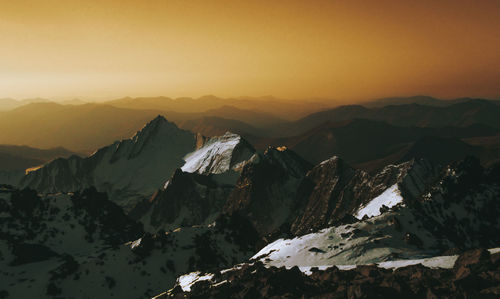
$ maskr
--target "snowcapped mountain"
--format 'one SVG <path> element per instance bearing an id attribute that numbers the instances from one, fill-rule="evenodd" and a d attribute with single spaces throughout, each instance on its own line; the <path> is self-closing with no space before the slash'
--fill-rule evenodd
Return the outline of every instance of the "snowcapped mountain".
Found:
<path id="1" fill-rule="evenodd" d="M 249 163 L 244 166 L 233 191 L 232 191 L 225 204 L 223 210 L 225 214 L 230 215 L 236 214 L 248 218 L 262 236 L 273 233 L 280 233 L 281 228 L 286 226 L 294 217 L 300 204 L 297 200 L 296 196 L 300 182 L 307 172 L 312 166 L 293 152 L 283 147 L 270 147 L 263 154 L 259 154 Z"/>
<path id="2" fill-rule="evenodd" d="M 139 131 L 131 138 L 116 142 L 98 150 L 91 157 L 83 158 L 73 156 L 67 159 L 57 159 L 36 170 L 30 171 L 22 180 L 19 186 L 33 188 L 42 193 L 69 192 L 80 190 L 94 185 L 99 191 L 107 192 L 112 200 L 126 207 L 130 207 L 145 197 L 150 197 L 158 188 L 164 184 L 175 170 L 184 164 L 183 157 L 189 152 L 194 151 L 196 144 L 196 138 L 194 134 L 180 129 L 174 124 L 169 122 L 162 116 L 158 116 Z"/>
<path id="3" fill-rule="evenodd" d="M 232 190 L 243 166 L 256 158 L 255 151 L 251 145 L 238 135 L 228 132 L 222 136 L 209 138 L 198 136 L 197 149 L 184 157 L 185 163 L 182 167 L 177 169 L 172 176 L 161 189 L 157 190 L 149 200 L 144 200 L 134 207 L 130 215 L 145 224 L 146 229 L 154 231 L 160 228 L 167 229 L 173 229 L 179 227 L 186 227 L 194 225 L 205 225 L 211 223 L 221 214 L 222 208 Z"/>
<path id="4" fill-rule="evenodd" d="M 213 222 L 220 214 L 222 207 L 233 188 L 232 184 L 223 184 L 217 181 L 217 175 L 203 175 L 195 173 L 184 172 L 180 169 L 177 169 L 174 174 L 168 181 L 163 189 L 158 190 L 149 200 L 141 202 L 130 213 L 131 217 L 141 220 L 147 230 L 155 231 L 161 228 L 166 230 L 181 227 L 187 227 L 195 225 L 206 225 Z"/>
<path id="5" fill-rule="evenodd" d="M 144 233 L 141 224 L 128 218 L 119 206 L 108 200 L 105 193 L 99 193 L 93 188 L 72 194 L 49 195 L 41 197 L 31 190 L 17 190 L 2 185 L 0 193 L 0 293 L 3 298 L 52 298 L 56 297 L 65 298 L 148 298 L 163 291 L 166 285 L 171 285 L 179 275 L 196 270 L 225 267 L 244 261 L 252 255 L 257 234 L 241 220 L 234 218 L 220 218 L 210 226 L 189 227 L 156 234 Z"/>
<path id="6" fill-rule="evenodd" d="M 437 177 L 438 169 L 425 160 L 414 160 L 397 165 L 389 165 L 378 173 L 371 175 L 364 171 L 352 168 L 339 157 L 333 157 L 324 161 L 309 171 L 301 184 L 302 191 L 299 195 L 305 204 L 304 213 L 291 225 L 291 232 L 295 235 L 299 235 L 330 226 L 344 221 L 351 222 L 353 214 L 362 218 L 365 214 L 372 215 L 378 214 L 379 207 L 393 205 L 398 201 L 395 197 L 402 191 L 398 189 L 403 189 L 412 196 L 419 196 L 425 189 L 427 185 Z"/>
<path id="7" fill-rule="evenodd" d="M 279 285 L 300 286 L 299 294 L 315 294 L 314 286 L 324 287 L 332 294 L 361 294 L 375 283 L 375 275 L 401 296 L 401 288 L 392 284 L 395 277 L 402 280 L 415 279 L 411 284 L 429 288 L 427 278 L 437 276 L 445 283 L 460 285 L 463 275 L 479 275 L 484 281 L 480 285 L 489 287 L 499 280 L 488 273 L 498 265 L 498 258 L 484 250 L 462 253 L 472 248 L 494 248 L 500 246 L 500 165 L 485 169 L 473 157 L 444 167 L 423 159 L 414 159 L 371 173 L 352 167 L 341 158 L 334 156 L 314 166 L 284 146 L 268 147 L 264 152 L 256 151 L 243 137 L 228 132 L 222 136 L 208 138 L 182 130 L 159 115 L 132 137 L 100 149 L 88 158 L 75 157 L 55 160 L 29 172 L 15 187 L 0 184 L 0 297 L 60 297 L 67 298 L 100 297 L 141 298 L 150 297 L 176 286 L 162 296 L 231 297 L 234 291 L 248 297 L 288 295 Z M 428 272 L 424 266 L 401 267 L 397 275 L 386 269 L 421 263 L 426 266 L 446 264 L 449 272 Z M 351 280 L 359 289 L 343 290 L 339 284 Z M 473 259 L 474 269 L 464 270 L 464 260 Z M 254 287 L 260 281 L 266 286 L 261 290 Z M 332 281 L 340 289 L 330 290 Z M 417 274 L 427 279 L 414 278 L 413 273 Z M 241 286 L 236 290 L 228 285 Z M 453 292 L 463 290 L 456 286 Z"/>
<path id="8" fill-rule="evenodd" d="M 378 284 L 366 278 L 384 277 L 385 292 L 391 291 L 397 297 L 404 293 L 419 297 L 419 289 L 411 288 L 403 289 L 400 284 L 412 278 L 412 286 L 425 285 L 428 280 L 421 277 L 435 277 L 437 283 L 441 284 L 441 292 L 473 293 L 472 297 L 494 298 L 498 292 L 493 288 L 500 280 L 486 273 L 498 268 L 499 249 L 468 251 L 459 256 L 452 253 L 474 248 L 491 248 L 500 245 L 500 202 L 500 169 L 498 165 L 489 169 L 482 168 L 477 160 L 470 158 L 458 163 L 451 165 L 439 173 L 418 197 L 416 190 L 423 191 L 423 169 L 431 169 L 423 163 L 412 162 L 396 168 L 405 171 L 403 176 L 400 171 L 396 172 L 397 182 L 355 210 L 359 214 L 363 211 L 367 211 L 362 220 L 353 219 L 352 223 L 333 226 L 289 239 L 281 238 L 264 247 L 245 263 L 236 265 L 232 268 L 209 273 L 204 272 L 192 273 L 178 278 L 176 287 L 156 298 L 210 296 L 221 296 L 238 293 L 255 296 L 263 292 L 268 296 L 279 294 L 283 295 L 312 293 L 318 295 L 312 286 L 326 280 L 350 281 L 350 285 L 364 285 L 374 291 Z M 271 284 L 262 288 L 252 288 L 257 285 L 267 281 Z M 390 283 L 399 276 L 401 280 L 397 285 Z M 436 291 L 435 286 L 429 285 L 423 289 Z M 379 203 L 396 203 L 390 208 Z M 316 282 L 310 281 L 307 275 L 320 280 Z M 368 295 L 373 293 L 367 288 L 364 292 Z M 386 270 L 400 268 L 393 273 Z M 294 279 L 293 283 L 287 284 L 288 279 Z M 445 287 L 453 282 L 454 288 Z M 376 205 L 382 207 L 374 213 Z M 299 285 L 303 285 L 303 289 L 295 289 Z M 337 158 L 323 164 L 333 163 Z M 340 285 L 336 282 L 329 285 Z"/>
<path id="9" fill-rule="evenodd" d="M 247 161 L 255 152 L 252 146 L 237 134 L 226 132 L 223 136 L 210 138 L 203 143 L 200 148 L 184 157 L 186 162 L 181 169 L 185 172 L 195 173 L 207 175 L 208 174 L 221 174 L 241 167 L 241 163 Z"/>
<path id="10" fill-rule="evenodd" d="M 484 170 L 477 160 L 470 159 L 451 167 L 433 184 L 429 186 L 428 193 L 423 194 L 418 198 L 405 196 L 405 192 L 393 195 L 396 189 L 392 186 L 357 211 L 358 215 L 363 211 L 373 212 L 375 209 L 367 209 L 375 201 L 393 202 L 396 196 L 398 203 L 391 208 L 382 206 L 371 218 L 367 213 L 363 220 L 349 224 L 326 228 L 317 232 L 290 239 L 281 239 L 271 243 L 254 256 L 265 264 L 276 266 L 311 266 L 365 264 L 381 262 L 396 258 L 411 259 L 429 257 L 456 248 L 494 247 L 500 243 L 500 219 L 496 216 L 500 211 L 498 199 L 500 195 L 500 177 L 497 169 Z"/>
<path id="11" fill-rule="evenodd" d="M 156 299 L 179 298 L 354 298 L 498 298 L 498 289 L 499 277 L 493 274 L 499 271 L 500 248 L 470 250 L 458 255 L 437 256 L 429 259 L 413 260 L 399 260 L 386 263 L 338 267 L 298 267 L 286 268 L 266 267 L 261 263 L 240 264 L 232 268 L 210 273 L 195 272 L 179 277 L 175 287 L 153 298 Z"/>

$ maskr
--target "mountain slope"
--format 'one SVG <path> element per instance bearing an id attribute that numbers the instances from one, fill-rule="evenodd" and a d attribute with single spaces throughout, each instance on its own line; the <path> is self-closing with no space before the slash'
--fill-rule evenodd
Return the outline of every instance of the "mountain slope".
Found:
<path id="1" fill-rule="evenodd" d="M 117 140 L 131 136 L 146 123 L 158 115 L 158 111 L 145 110 L 141 111 L 126 109 L 121 109 L 110 106 L 97 104 L 86 104 L 77 106 L 71 105 L 62 105 L 54 103 L 32 103 L 7 112 L 0 112 L 0 128 L 3 132 L 0 136 L 0 143 L 7 144 L 21 144 L 39 148 L 64 147 L 74 151 L 92 152 Z"/>
<path id="2" fill-rule="evenodd" d="M 344 106 L 311 114 L 293 123 L 276 128 L 275 133 L 289 136 L 299 134 L 311 129 L 325 122 L 338 122 L 356 119 L 366 119 L 386 122 L 393 125 L 402 126 L 434 127 L 453 126 L 457 126 L 461 127 L 476 124 L 481 124 L 496 128 L 500 128 L 500 106 L 490 101 L 477 99 L 442 107 L 429 106 L 416 104 L 398 105 L 391 105 L 378 108 L 368 108 L 358 105 Z"/>
<path id="3" fill-rule="evenodd" d="M 488 251 L 483 249 L 467 251 L 460 255 L 453 255 L 448 252 L 459 253 L 472 248 L 497 248 L 500 243 L 500 221 L 497 216 L 500 211 L 500 165 L 484 170 L 476 159 L 469 158 L 437 170 L 435 180 L 427 180 L 425 172 L 410 170 L 397 185 L 400 202 L 391 207 L 381 206 L 378 214 L 353 220 L 348 224 L 327 227 L 295 238 L 281 238 L 267 245 L 246 262 L 227 269 L 219 269 L 215 272 L 193 273 L 179 277 L 176 286 L 157 298 L 233 295 L 237 293 L 245 296 L 274 295 L 335 294 L 342 297 L 350 297 L 345 294 L 362 294 L 367 297 L 375 293 L 390 297 L 398 297 L 402 294 L 420 297 L 429 295 L 430 290 L 436 294 L 460 294 L 467 293 L 476 298 L 495 298 L 498 281 L 493 274 L 498 265 L 498 249 Z M 353 211 L 358 212 L 381 197 L 377 196 Z M 400 288 L 411 279 L 412 287 Z M 451 286 L 440 283 L 450 280 Z M 385 190 L 392 192 L 394 188 L 390 187 Z M 343 289 L 341 282 L 348 284 Z"/>
<path id="4" fill-rule="evenodd" d="M 8 153 L 4 153 L 0 152 L 0 171 L 15 171 L 24 170 L 28 168 L 43 164 L 45 161 L 28 157 L 16 156 Z"/>
<path id="5" fill-rule="evenodd" d="M 222 136 L 210 138 L 203 142 L 200 148 L 193 152 L 188 154 L 183 159 L 187 162 L 182 166 L 182 170 L 190 173 L 209 174 L 221 174 L 239 167 L 239 164 L 248 160 L 255 152 L 252 146 L 239 135 L 227 132 Z"/>
<path id="6" fill-rule="evenodd" d="M 24 170 L 31 167 L 38 166 L 55 158 L 63 157 L 64 158 L 72 155 L 76 155 L 77 153 L 72 152 L 63 148 L 39 149 L 26 146 L 6 145 L 0 145 L 0 171 Z"/>
<path id="7" fill-rule="evenodd" d="M 20 104 L 18 101 L 17 101 L 13 99 L 7 98 L 1 98 L 0 101 L 0 111 L 5 111 L 13 109 L 21 105 Z"/>
<path id="8" fill-rule="evenodd" d="M 131 109 L 150 109 L 155 110 L 170 111 L 178 113 L 202 113 L 211 110 L 216 110 L 226 106 L 234 107 L 240 110 L 248 110 L 272 115 L 287 120 L 299 118 L 313 112 L 319 111 L 328 107 L 330 105 L 320 102 L 304 100 L 300 101 L 285 100 L 272 97 L 260 97 L 254 98 L 250 97 L 232 98 L 221 98 L 213 96 L 205 96 L 198 98 L 183 98 L 173 99 L 166 97 L 153 97 L 131 98 L 129 97 L 105 102 L 108 104 L 117 107 Z M 222 115 L 219 113 L 210 115 L 228 118 L 227 112 Z"/>
<path id="9" fill-rule="evenodd" d="M 299 194 L 306 203 L 303 211 L 291 226 L 291 231 L 295 236 L 346 221 L 350 222 L 354 220 L 349 215 L 357 215 L 357 218 L 363 218 L 364 214 L 377 215 L 381 206 L 376 199 L 384 196 L 387 191 L 393 189 L 399 193 L 403 187 L 413 196 L 419 196 L 425 189 L 437 176 L 437 169 L 425 160 L 411 161 L 397 165 L 390 165 L 374 175 L 370 175 L 364 171 L 354 169 L 338 157 L 333 157 L 321 163 L 308 172 L 300 187 L 303 191 Z M 387 202 L 383 200 L 382 204 L 389 206 Z M 359 208 L 363 206 L 367 207 L 363 211 Z M 371 200 L 375 205 L 370 207 Z"/>
<path id="10" fill-rule="evenodd" d="M 106 194 L 98 192 L 93 188 L 71 194 L 62 194 L 39 197 L 34 190 L 18 190 L 0 186 L 0 256 L 0 293 L 2 297 L 13 298 L 103 298 L 148 298 L 164 290 L 164 284 L 173 285 L 177 276 L 199 269 L 206 270 L 216 267 L 226 267 L 243 261 L 252 255 L 255 238 L 251 230 L 245 230 L 245 224 L 237 219 L 220 219 L 211 226 L 179 229 L 173 232 L 162 231 L 157 234 L 144 233 L 140 224 L 128 218 L 119 206 L 108 200 Z"/>
<path id="11" fill-rule="evenodd" d="M 435 182 L 422 185 L 421 192 L 411 192 L 404 181 L 398 185 L 402 202 L 392 208 L 381 208 L 382 213 L 371 218 L 350 224 L 327 228 L 321 231 L 290 240 L 280 240 L 268 246 L 255 255 L 266 264 L 278 266 L 284 265 L 315 266 L 333 264 L 344 265 L 379 262 L 393 259 L 395 256 L 406 259 L 432 256 L 453 248 L 496 247 L 499 243 L 500 221 L 496 216 L 500 208 L 498 197 L 500 193 L 498 166 L 488 170 L 483 169 L 476 159 L 468 159 L 449 167 Z M 295 254 L 289 259 L 289 250 L 293 250 Z M 311 253 L 314 246 L 320 254 Z"/>
<path id="12" fill-rule="evenodd" d="M 459 138 L 469 138 L 477 136 L 491 136 L 497 134 L 498 129 L 482 125 L 474 125 L 463 127 L 448 127 L 426 128 L 410 126 L 396 126 L 384 122 L 362 119 L 356 119 L 342 122 L 328 122 L 320 125 L 300 135 L 286 138 L 262 138 L 255 143 L 257 148 L 262 148 L 265 144 L 278 145 L 285 145 L 295 151 L 309 161 L 316 164 L 334 155 L 340 156 L 352 165 L 359 166 L 365 164 L 365 169 L 372 171 L 387 165 L 407 161 L 413 157 L 434 159 L 445 164 L 452 161 L 448 158 L 455 157 L 459 159 L 464 158 L 464 154 L 476 154 L 480 157 L 485 159 L 485 163 L 492 159 L 487 155 L 483 154 L 484 150 L 480 147 L 474 148 L 460 142 Z M 443 137 L 443 144 L 451 144 L 445 149 L 453 152 L 452 138 L 457 138 L 454 142 L 457 147 L 457 152 L 448 156 L 444 155 L 439 155 L 439 151 L 443 152 L 445 148 L 437 147 L 439 137 Z M 373 167 L 364 163 L 388 157 L 397 154 L 397 155 L 387 160 L 379 166 Z M 427 148 L 419 156 L 412 152 L 412 145 L 415 151 L 416 147 Z M 435 140 L 436 147 L 432 147 L 431 140 Z M 406 160 L 401 159 L 406 156 Z"/>
<path id="13" fill-rule="evenodd" d="M 27 174 L 19 185 L 32 188 L 40 192 L 70 192 L 83 189 L 90 186 L 95 186 L 98 190 L 107 192 L 112 200 L 123 206 L 130 207 L 142 199 L 149 196 L 166 181 L 175 170 L 184 164 L 183 156 L 194 149 L 196 144 L 196 137 L 191 133 L 180 129 L 162 117 L 158 116 L 132 137 L 100 149 L 87 158 L 73 156 L 68 159 L 57 159 Z"/>
<path id="14" fill-rule="evenodd" d="M 489 249 L 480 249 L 467 251 L 460 255 L 449 255 L 417 260 L 403 260 L 385 263 L 344 267 L 296 267 L 290 268 L 264 267 L 262 263 L 257 262 L 211 273 L 196 272 L 179 277 L 175 288 L 154 297 L 154 299 L 177 298 L 218 298 L 229 297 L 246 298 L 250 297 L 263 298 L 369 298 L 497 298 L 500 278 L 491 274 L 500 271 L 497 261 L 500 257 L 499 248 Z"/>
<path id="15" fill-rule="evenodd" d="M 472 98 L 460 98 L 448 100 L 434 98 L 434 97 L 418 95 L 419 96 L 403 97 L 392 97 L 377 99 L 373 101 L 362 103 L 363 106 L 368 107 L 382 107 L 390 105 L 396 105 L 417 104 L 421 105 L 442 107 L 464 102 L 472 100 Z M 488 100 L 494 103 L 498 101 L 492 100 Z"/>
<path id="16" fill-rule="evenodd" d="M 296 198 L 297 190 L 299 183 L 312 166 L 292 151 L 282 147 L 278 148 L 269 147 L 263 154 L 256 155 L 251 161 L 244 166 L 233 190 L 229 196 L 223 208 L 223 213 L 227 215 L 236 215 L 248 219 L 262 236 L 283 233 L 282 229 L 286 228 L 295 216 L 301 204 Z"/>
<path id="17" fill-rule="evenodd" d="M 238 135 L 229 132 L 222 136 L 209 138 L 199 137 L 198 142 L 198 148 L 184 157 L 185 163 L 181 168 L 176 170 L 170 179 L 148 200 L 144 200 L 136 205 L 130 212 L 130 216 L 141 221 L 145 226 L 147 230 L 172 229 L 197 225 L 207 225 L 220 216 L 223 206 L 232 190 L 242 168 L 247 163 L 251 163 L 254 158 L 254 148 Z"/>

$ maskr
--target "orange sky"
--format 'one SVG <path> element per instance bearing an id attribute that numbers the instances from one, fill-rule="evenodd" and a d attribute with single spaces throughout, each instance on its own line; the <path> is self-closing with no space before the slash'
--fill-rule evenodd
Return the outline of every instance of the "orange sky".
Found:
<path id="1" fill-rule="evenodd" d="M 0 0 L 0 97 L 103 98 L 107 97 L 164 95 L 173 97 L 212 94 L 220 96 L 269 95 L 291 98 L 324 97 L 345 100 L 365 99 L 383 96 L 426 94 L 447 98 L 465 96 L 500 97 L 500 1 L 460 1 L 456 0 L 422 1 L 332 1 L 238 1 L 100 0 Z"/>

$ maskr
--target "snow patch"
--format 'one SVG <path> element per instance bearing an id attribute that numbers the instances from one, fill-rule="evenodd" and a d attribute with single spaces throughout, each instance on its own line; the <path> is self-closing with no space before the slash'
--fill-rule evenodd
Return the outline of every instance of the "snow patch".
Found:
<path id="1" fill-rule="evenodd" d="M 211 138 L 199 149 L 186 155 L 183 159 L 187 162 L 181 167 L 182 171 L 186 172 L 204 174 L 220 174 L 228 171 L 235 165 L 232 165 L 234 151 L 238 145 L 242 140 L 239 135 L 228 132 L 220 137 Z"/>
<path id="2" fill-rule="evenodd" d="M 186 292 L 190 292 L 191 291 L 191 287 L 197 282 L 206 280 L 210 280 L 215 276 L 212 274 L 207 274 L 201 275 L 201 272 L 197 271 L 198 272 L 192 272 L 185 275 L 180 276 L 177 280 L 177 283 L 181 286 L 182 290 Z"/>
<path id="3" fill-rule="evenodd" d="M 365 215 L 369 217 L 377 216 L 381 214 L 379 209 L 383 206 L 390 208 L 394 206 L 403 201 L 403 199 L 398 188 L 397 183 L 387 189 L 381 194 L 370 201 L 367 205 L 363 207 L 356 213 L 355 217 L 358 219 L 362 219 Z"/>

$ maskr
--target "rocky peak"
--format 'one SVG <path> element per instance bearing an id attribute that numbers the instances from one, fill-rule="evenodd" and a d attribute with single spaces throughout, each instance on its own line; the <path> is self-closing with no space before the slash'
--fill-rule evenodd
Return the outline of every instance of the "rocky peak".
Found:
<path id="1" fill-rule="evenodd" d="M 98 191 L 108 193 L 111 200 L 119 202 L 122 207 L 130 208 L 143 199 L 151 196 L 166 180 L 172 174 L 174 170 L 182 166 L 184 156 L 195 148 L 196 139 L 193 133 L 180 129 L 174 124 L 168 121 L 162 116 L 158 116 L 147 124 L 139 131 L 133 137 L 119 141 L 98 150 L 92 155 L 86 158 L 74 157 L 67 159 L 59 159 L 45 165 L 39 169 L 31 172 L 22 180 L 21 187 L 30 187 L 40 192 L 69 192 L 78 191 L 94 185 Z"/>
<path id="2" fill-rule="evenodd" d="M 186 172 L 202 174 L 221 174 L 238 168 L 239 164 L 248 160 L 255 153 L 255 149 L 245 140 L 240 136 L 231 132 L 227 132 L 222 136 L 213 137 L 202 141 L 202 145 L 196 150 L 188 154 L 184 157 L 186 163 L 182 166 L 182 170 Z"/>
<path id="3" fill-rule="evenodd" d="M 155 230 L 161 227 L 164 229 L 170 229 L 195 225 L 207 224 L 214 221 L 220 213 L 229 193 L 233 187 L 228 185 L 221 185 L 214 180 L 211 176 L 207 176 L 194 173 L 183 172 L 181 169 L 177 169 L 172 177 L 165 185 L 164 189 L 157 191 L 150 200 L 150 209 L 151 213 L 142 213 L 151 218 L 142 220 L 143 222 L 152 226 Z"/>
<path id="4" fill-rule="evenodd" d="M 293 151 L 284 146 L 276 147 L 269 146 L 264 152 L 264 158 L 268 163 L 276 165 L 283 169 L 286 169 L 288 175 L 291 175 L 295 177 L 303 177 L 306 172 L 313 166 L 303 159 Z"/>
<path id="5" fill-rule="evenodd" d="M 353 212 L 360 204 L 364 200 L 363 196 L 369 189 L 369 176 L 366 172 L 352 168 L 340 158 L 333 157 L 324 161 L 309 171 L 300 186 L 299 201 L 305 203 L 305 208 L 303 214 L 299 215 L 292 225 L 291 230 L 293 234 L 304 234 L 327 226 Z"/>
<path id="6" fill-rule="evenodd" d="M 354 169 L 339 157 L 335 156 L 322 162 L 309 171 L 300 188 L 302 199 L 306 204 L 304 212 L 292 225 L 292 233 L 300 235 L 341 222 L 349 215 L 354 215 L 362 208 L 374 199 L 385 200 L 378 196 L 384 196 L 395 204 L 399 199 L 390 199 L 395 196 L 400 198 L 417 199 L 426 191 L 427 186 L 437 178 L 440 170 L 427 161 L 423 160 L 414 160 L 400 164 L 387 166 L 378 173 L 371 175 L 361 170 Z M 380 214 L 378 204 L 374 203 L 373 207 L 377 211 L 370 211 L 374 215 Z"/>
<path id="7" fill-rule="evenodd" d="M 133 139 L 137 136 L 146 135 L 151 134 L 160 130 L 166 129 L 170 129 L 170 130 L 174 129 L 180 130 L 173 122 L 169 122 L 164 116 L 160 115 L 159 115 L 150 121 L 134 135 Z"/>
<path id="8" fill-rule="evenodd" d="M 275 233 L 288 224 L 295 215 L 298 204 L 296 201 L 297 190 L 301 180 L 312 166 L 293 152 L 283 147 L 277 148 L 272 147 L 267 149 L 264 153 L 254 157 L 250 163 L 245 164 L 237 181 L 234 189 L 231 193 L 224 207 L 224 213 L 229 215 L 238 214 L 250 221 L 261 235 Z"/>
<path id="9" fill-rule="evenodd" d="M 129 150 L 128 158 L 130 159 L 135 157 L 140 154 L 144 147 L 153 142 L 157 138 L 161 140 L 166 139 L 164 138 L 172 139 L 179 135 L 182 135 L 185 131 L 178 128 L 174 123 L 167 121 L 163 116 L 159 115 L 157 117 L 149 122 L 130 139 L 133 145 Z M 118 143 L 117 152 L 119 152 L 120 148 L 128 148 L 126 140 Z"/>

